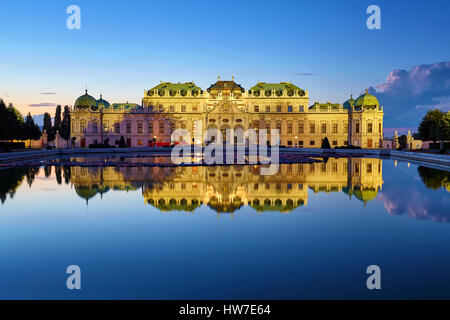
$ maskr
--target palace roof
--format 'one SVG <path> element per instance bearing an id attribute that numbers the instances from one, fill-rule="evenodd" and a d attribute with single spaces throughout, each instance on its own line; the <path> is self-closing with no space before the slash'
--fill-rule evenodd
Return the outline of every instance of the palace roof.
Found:
<path id="1" fill-rule="evenodd" d="M 305 95 L 305 91 L 297 86 L 289 82 L 272 83 L 260 82 L 259 82 L 249 90 L 250 93 L 254 93 L 257 92 L 258 94 L 262 93 L 266 93 L 266 97 L 270 92 L 271 95 L 272 91 L 276 91 L 277 95 L 281 96 L 283 91 L 286 90 L 288 91 L 288 95 L 290 96 L 294 95 L 295 91 L 297 91 L 299 96 L 303 96 Z"/>
<path id="2" fill-rule="evenodd" d="M 310 106 L 309 109 L 312 110 L 323 110 L 325 111 L 329 109 L 329 108 L 333 110 L 337 110 L 339 109 L 341 105 L 337 103 L 332 103 L 328 102 L 326 103 L 321 103 L 315 102 L 314 105 Z"/>
<path id="3" fill-rule="evenodd" d="M 212 90 L 237 90 L 242 92 L 246 91 L 245 90 L 241 85 L 236 83 L 233 81 L 226 81 L 218 80 L 218 81 L 210 86 L 207 90 L 209 92 Z"/>
<path id="4" fill-rule="evenodd" d="M 148 95 L 153 95 L 155 91 L 158 93 L 160 92 L 164 94 L 166 90 L 167 91 L 173 95 L 175 95 L 178 91 L 182 95 L 184 94 L 182 93 L 186 93 L 189 91 L 196 91 L 201 94 L 202 90 L 202 89 L 196 85 L 195 84 L 194 82 L 178 83 L 163 82 L 158 85 L 148 90 Z"/>

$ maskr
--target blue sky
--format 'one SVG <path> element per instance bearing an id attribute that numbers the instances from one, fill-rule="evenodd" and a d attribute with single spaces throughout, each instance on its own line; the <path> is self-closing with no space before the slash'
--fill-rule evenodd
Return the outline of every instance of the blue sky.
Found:
<path id="1" fill-rule="evenodd" d="M 38 107 L 29 105 L 53 104 L 72 104 L 77 97 L 83 93 L 86 83 L 91 94 L 97 97 L 100 93 L 111 102 L 130 101 L 140 103 L 144 91 L 162 81 L 194 81 L 205 89 L 220 76 L 227 80 L 232 76 L 247 89 L 258 81 L 274 82 L 291 81 L 310 92 L 311 103 L 315 101 L 344 102 L 352 91 L 356 96 L 366 88 L 382 85 L 393 70 L 409 70 L 419 65 L 429 65 L 450 60 L 450 42 L 448 36 L 450 30 L 449 1 L 382 1 L 378 0 L 314 1 L 197 1 L 193 2 L 181 1 L 27 1 L 2 2 L 0 17 L 0 97 L 12 102 L 23 112 L 41 113 L 54 110 L 54 107 Z M 366 26 L 366 7 L 375 3 L 381 7 L 381 30 L 369 30 Z M 66 25 L 66 8 L 73 3 L 81 8 L 81 30 L 67 30 Z M 425 111 L 413 104 L 423 105 L 417 100 L 410 105 L 419 114 L 402 123 L 401 119 L 387 122 L 388 126 L 406 127 L 414 125 Z M 394 114 L 397 106 L 382 101 L 389 118 L 388 110 Z M 445 98 L 449 88 L 445 86 L 439 94 Z M 436 103 L 444 103 L 448 100 L 443 99 Z"/>

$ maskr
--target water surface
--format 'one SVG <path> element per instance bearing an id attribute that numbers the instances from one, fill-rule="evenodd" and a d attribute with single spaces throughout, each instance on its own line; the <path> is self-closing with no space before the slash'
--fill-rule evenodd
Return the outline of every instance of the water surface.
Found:
<path id="1" fill-rule="evenodd" d="M 367 158 L 337 159 L 332 158 L 320 163 L 282 164 L 278 175 L 262 177 L 259 166 L 168 167 L 118 166 L 114 167 L 44 166 L 1 170 L 0 195 L 0 299 L 92 299 L 278 299 L 331 298 L 450 298 L 450 173 L 406 163 Z M 66 267 L 77 264 L 82 270 L 82 291 L 69 291 L 66 287 Z M 371 291 L 366 288 L 366 268 L 373 264 L 379 265 L 382 273 L 382 290 Z"/>

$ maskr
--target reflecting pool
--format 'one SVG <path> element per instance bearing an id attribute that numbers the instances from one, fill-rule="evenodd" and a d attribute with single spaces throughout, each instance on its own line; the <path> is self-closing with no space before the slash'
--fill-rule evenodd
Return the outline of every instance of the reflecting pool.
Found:
<path id="1" fill-rule="evenodd" d="M 0 299 L 248 299 L 443 298 L 450 298 L 450 172 L 385 159 L 365 158 L 343 158 L 315 159 L 319 162 L 282 164 L 277 175 L 261 175 L 258 165 L 225 166 L 140 166 L 135 163 L 166 163 L 167 159 L 112 159 L 116 162 L 124 161 L 124 165 L 107 166 L 111 158 L 92 157 L 71 159 L 88 165 L 67 165 L 67 160 L 40 167 L 22 167 L 0 170 Z M 66 285 L 66 267 L 77 264 L 81 269 L 81 290 L 67 290 Z M 381 290 L 368 290 L 366 268 L 377 264 L 381 269 Z"/>

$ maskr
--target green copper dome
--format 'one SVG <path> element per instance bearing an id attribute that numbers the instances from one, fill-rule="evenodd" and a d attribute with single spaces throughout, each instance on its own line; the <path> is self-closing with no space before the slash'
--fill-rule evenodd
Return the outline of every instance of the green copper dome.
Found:
<path id="1" fill-rule="evenodd" d="M 364 202 L 365 203 L 366 203 L 375 199 L 376 198 L 378 193 L 377 190 L 371 189 L 364 189 L 360 190 L 355 190 L 354 193 L 355 197 Z"/>
<path id="2" fill-rule="evenodd" d="M 83 109 L 86 108 L 97 108 L 97 102 L 95 98 L 89 95 L 88 94 L 86 89 L 86 93 L 78 98 L 75 103 L 74 107 Z"/>
<path id="3" fill-rule="evenodd" d="M 366 93 L 357 98 L 355 105 L 356 108 L 379 108 L 379 103 L 376 97 L 370 94 L 368 94 L 368 90 L 366 88 Z"/>
<path id="4" fill-rule="evenodd" d="M 355 103 L 355 99 L 353 99 L 352 94 L 350 98 L 350 99 L 344 102 L 343 104 L 343 108 L 346 109 L 352 109 L 352 107 Z"/>
<path id="5" fill-rule="evenodd" d="M 110 103 L 102 98 L 102 95 L 100 95 L 100 99 L 98 101 L 97 99 L 97 104 L 98 108 L 102 108 L 105 109 L 109 108 L 110 104 Z"/>

